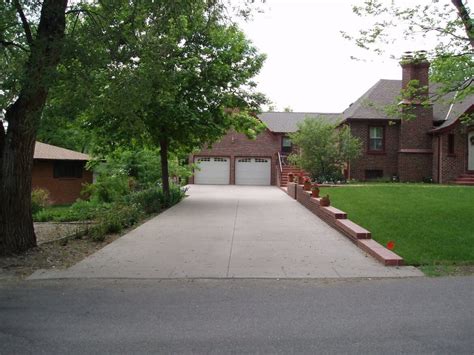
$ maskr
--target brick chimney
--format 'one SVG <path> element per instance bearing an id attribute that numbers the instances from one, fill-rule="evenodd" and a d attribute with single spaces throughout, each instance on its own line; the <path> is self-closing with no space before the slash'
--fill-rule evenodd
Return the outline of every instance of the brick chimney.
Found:
<path id="1" fill-rule="evenodd" d="M 429 68 L 430 64 L 426 57 L 426 52 L 421 51 L 413 53 L 409 52 L 405 53 L 401 60 L 400 64 L 402 68 L 402 93 L 403 98 L 400 104 L 405 117 L 402 120 L 400 127 L 399 152 L 399 175 L 401 181 L 421 181 L 425 178 L 430 178 L 432 174 L 432 161 L 433 157 L 432 144 L 432 138 L 429 132 L 433 127 L 433 109 L 431 104 L 427 104 L 429 83 Z"/>

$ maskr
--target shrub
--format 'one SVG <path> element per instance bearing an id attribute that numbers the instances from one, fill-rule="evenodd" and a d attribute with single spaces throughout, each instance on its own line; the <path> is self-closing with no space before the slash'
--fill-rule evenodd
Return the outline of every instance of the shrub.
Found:
<path id="1" fill-rule="evenodd" d="M 37 212 L 33 215 L 34 221 L 38 222 L 57 221 L 61 221 L 64 216 L 68 213 L 68 208 L 70 207 L 52 207 L 48 208 L 45 208 Z"/>
<path id="2" fill-rule="evenodd" d="M 122 231 L 122 229 L 133 225 L 143 218 L 143 213 L 140 206 L 137 204 L 125 204 L 117 203 L 110 206 L 106 209 L 100 212 L 97 219 L 98 225 L 102 226 L 103 230 L 107 233 L 118 233 Z"/>
<path id="3" fill-rule="evenodd" d="M 32 214 L 35 214 L 42 210 L 51 204 L 49 192 L 48 190 L 39 188 L 36 188 L 32 190 L 31 197 L 31 206 Z"/>
<path id="4" fill-rule="evenodd" d="M 130 192 L 129 181 L 128 176 L 122 173 L 113 174 L 111 175 L 105 174 L 100 174 L 95 183 L 86 185 L 81 194 L 88 196 L 90 200 L 99 203 L 111 203 L 117 201 L 121 199 Z"/>
<path id="5" fill-rule="evenodd" d="M 92 228 L 91 231 L 90 236 L 93 241 L 100 242 L 104 241 L 107 233 L 106 225 L 98 224 Z"/>
<path id="6" fill-rule="evenodd" d="M 360 140 L 352 135 L 348 126 L 338 126 L 335 124 L 330 124 L 318 119 L 307 117 L 304 121 L 298 124 L 298 131 L 289 135 L 292 141 L 300 148 L 298 153 L 294 153 L 289 156 L 289 161 L 307 171 L 315 181 L 319 182 L 330 181 L 343 181 L 341 172 L 346 164 L 360 155 L 362 145 Z"/>
<path id="7" fill-rule="evenodd" d="M 176 204 L 182 200 L 185 196 L 185 194 L 187 190 L 187 188 L 183 188 L 180 186 L 173 184 L 171 184 L 170 189 L 170 198 L 169 205 L 170 207 Z"/>
<path id="8" fill-rule="evenodd" d="M 163 198 L 163 194 L 161 188 L 157 187 L 153 187 L 148 189 L 132 193 L 128 197 L 127 201 L 132 204 L 138 204 L 144 212 L 145 214 L 158 213 L 161 209 Z"/>
<path id="9" fill-rule="evenodd" d="M 96 201 L 77 200 L 73 205 L 71 205 L 64 215 L 60 216 L 61 217 L 55 220 L 60 221 L 77 221 L 92 220 L 96 218 L 103 211 L 109 208 L 111 204 L 104 203 L 100 203 Z"/>

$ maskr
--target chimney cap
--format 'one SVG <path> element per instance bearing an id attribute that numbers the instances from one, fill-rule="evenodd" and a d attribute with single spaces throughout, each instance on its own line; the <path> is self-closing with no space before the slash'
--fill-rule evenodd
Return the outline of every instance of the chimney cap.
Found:
<path id="1" fill-rule="evenodd" d="M 411 52 L 413 51 L 407 51 L 403 53 L 400 64 L 403 66 L 403 65 L 412 64 L 428 64 L 429 66 L 429 62 L 427 56 L 427 51 L 425 50 L 418 50 L 418 51 Z"/>

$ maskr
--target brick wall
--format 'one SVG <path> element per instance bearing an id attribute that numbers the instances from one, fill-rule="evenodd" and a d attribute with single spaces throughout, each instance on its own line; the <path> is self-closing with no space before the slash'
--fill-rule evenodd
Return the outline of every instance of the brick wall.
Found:
<path id="1" fill-rule="evenodd" d="M 451 130 L 440 135 L 438 139 L 441 139 L 441 159 L 440 163 L 441 169 L 441 183 L 447 183 L 455 179 L 467 171 L 467 134 L 464 127 L 458 125 Z M 454 134 L 454 154 L 448 154 L 448 134 Z M 436 160 L 433 164 L 437 164 Z"/>
<path id="2" fill-rule="evenodd" d="M 400 131 L 400 150 L 409 149 L 424 149 L 432 150 L 432 136 L 428 133 L 433 127 L 433 111 L 432 106 L 428 107 L 417 105 L 411 109 L 410 113 L 417 116 L 416 118 L 408 120 L 402 120 Z"/>
<path id="3" fill-rule="evenodd" d="M 399 139 L 399 133 L 400 125 L 397 121 L 389 125 L 387 121 L 365 120 L 354 120 L 349 123 L 352 135 L 359 138 L 362 143 L 362 153 L 361 157 L 351 163 L 350 168 L 350 179 L 365 180 L 365 170 L 382 170 L 384 177 L 391 177 L 398 174 L 398 161 Z M 385 133 L 385 149 L 383 153 L 375 154 L 368 152 L 369 136 L 369 126 L 383 126 Z"/>
<path id="4" fill-rule="evenodd" d="M 32 175 L 32 188 L 42 188 L 49 191 L 52 202 L 57 205 L 73 203 L 79 197 L 84 183 L 92 183 L 93 179 L 93 175 L 91 171 L 84 170 L 82 178 L 54 178 L 53 173 L 54 161 L 50 160 L 34 160 Z"/>
<path id="5" fill-rule="evenodd" d="M 258 135 L 255 140 L 250 140 L 243 134 L 231 131 L 227 134 L 218 142 L 213 145 L 212 148 L 208 148 L 204 149 L 189 158 L 192 163 L 195 157 L 200 156 L 221 156 L 230 158 L 230 167 L 231 173 L 230 180 L 230 184 L 235 184 L 235 159 L 241 157 L 266 157 L 272 159 L 271 168 L 271 181 L 272 185 L 276 185 L 276 175 L 277 154 L 281 149 L 281 134 L 274 134 L 268 130 L 266 130 Z M 190 183 L 194 183 L 193 178 L 190 178 Z"/>
<path id="6" fill-rule="evenodd" d="M 400 153 L 399 158 L 399 177 L 401 182 L 420 182 L 427 178 L 433 178 L 433 172 L 432 168 L 433 164 L 433 154 L 405 153 Z"/>

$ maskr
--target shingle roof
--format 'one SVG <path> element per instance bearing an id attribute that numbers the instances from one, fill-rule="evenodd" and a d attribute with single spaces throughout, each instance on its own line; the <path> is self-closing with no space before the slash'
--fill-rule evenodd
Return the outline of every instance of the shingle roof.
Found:
<path id="1" fill-rule="evenodd" d="M 71 150 L 51 145 L 39 142 L 36 142 L 35 147 L 34 155 L 34 159 L 60 160 L 76 160 L 87 161 L 91 159 L 87 154 L 85 154 Z"/>
<path id="2" fill-rule="evenodd" d="M 391 80 L 381 79 L 365 93 L 355 102 L 348 107 L 343 113 L 344 120 L 349 119 L 393 119 L 384 112 L 385 107 L 396 103 L 396 99 L 400 94 L 402 84 L 402 80 Z M 465 98 L 464 103 L 459 102 L 454 105 L 450 112 L 450 105 L 449 101 L 452 99 L 454 94 L 449 94 L 434 102 L 433 107 L 433 121 L 445 121 L 449 111 L 449 118 L 455 119 L 469 108 L 474 102 L 474 97 Z M 436 92 L 437 87 L 436 83 L 429 86 L 431 92 Z"/>
<path id="3" fill-rule="evenodd" d="M 297 126 L 299 122 L 301 122 L 307 117 L 317 118 L 325 121 L 332 124 L 336 124 L 342 121 L 342 115 L 339 113 L 322 113 L 300 112 L 266 112 L 259 115 L 260 120 L 265 123 L 270 131 L 277 133 L 287 133 L 296 132 L 298 128 Z"/>
<path id="4" fill-rule="evenodd" d="M 343 113 L 344 120 L 349 119 L 389 119 L 384 111 L 384 107 L 394 103 L 395 98 L 399 95 L 401 88 L 401 80 L 387 80 L 383 79 L 380 80 L 366 92 L 356 101 L 347 108 Z"/>
<path id="5" fill-rule="evenodd" d="M 445 118 L 443 123 L 432 131 L 435 132 L 442 130 L 450 126 L 456 122 L 462 114 L 469 110 L 474 104 L 474 95 L 465 98 L 459 101 L 458 101 L 451 105 L 445 105 L 446 109 Z"/>

